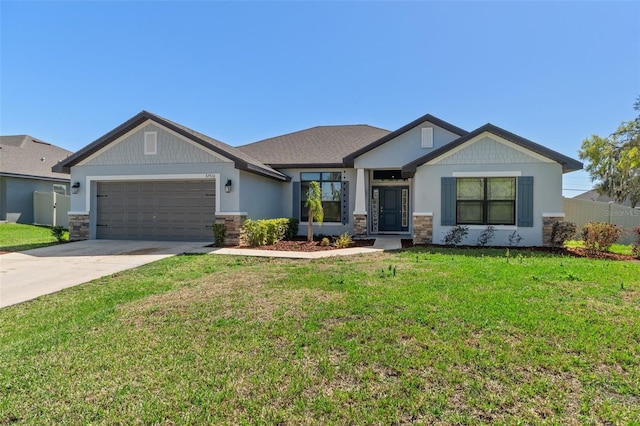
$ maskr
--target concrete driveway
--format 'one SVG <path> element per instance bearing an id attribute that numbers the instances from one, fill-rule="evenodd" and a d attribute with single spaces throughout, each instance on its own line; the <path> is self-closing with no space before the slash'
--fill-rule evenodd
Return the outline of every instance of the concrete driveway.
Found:
<path id="1" fill-rule="evenodd" d="M 181 242 L 90 240 L 59 245 L 15 253 L 0 254 L 0 308 L 23 302 L 29 300 L 121 271 L 133 268 L 168 257 L 185 253 L 208 253 L 214 249 L 204 247 L 207 243 Z"/>

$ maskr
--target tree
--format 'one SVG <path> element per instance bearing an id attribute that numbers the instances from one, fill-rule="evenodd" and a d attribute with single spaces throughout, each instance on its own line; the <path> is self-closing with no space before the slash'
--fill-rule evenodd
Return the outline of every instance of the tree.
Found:
<path id="1" fill-rule="evenodd" d="M 583 141 L 579 153 L 580 159 L 587 160 L 589 164 L 584 168 L 590 173 L 592 181 L 598 181 L 595 187 L 599 194 L 606 194 L 618 202 L 623 202 L 628 198 L 633 208 L 640 202 L 640 115 L 634 120 L 623 122 L 614 133 L 607 137 L 602 137 L 594 135 Z M 634 109 L 640 111 L 640 95 L 634 105 Z"/>
<path id="2" fill-rule="evenodd" d="M 308 209 L 308 229 L 307 238 L 308 242 L 313 242 L 313 221 L 316 220 L 319 225 L 322 225 L 324 217 L 324 211 L 322 205 L 322 193 L 319 185 L 317 181 L 313 181 L 309 183 L 309 188 L 307 192 L 305 205 Z"/>

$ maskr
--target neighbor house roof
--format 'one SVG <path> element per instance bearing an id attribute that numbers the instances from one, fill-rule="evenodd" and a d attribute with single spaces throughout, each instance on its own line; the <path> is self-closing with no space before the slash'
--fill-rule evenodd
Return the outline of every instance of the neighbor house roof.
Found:
<path id="1" fill-rule="evenodd" d="M 0 175 L 7 176 L 34 178 L 40 178 L 59 181 L 68 181 L 69 177 L 68 173 L 60 172 L 53 172 L 52 167 L 72 154 L 72 152 L 30 136 L 26 135 L 15 135 L 13 136 L 0 136 Z"/>
<path id="2" fill-rule="evenodd" d="M 628 207 L 631 207 L 631 203 L 628 197 L 623 203 L 619 203 L 615 201 L 615 199 L 604 194 L 600 194 L 594 189 L 589 191 L 588 191 L 575 196 L 573 199 L 593 201 L 603 202 L 607 203 L 611 202 Z"/>
<path id="3" fill-rule="evenodd" d="M 460 136 L 466 135 L 468 132 L 462 129 L 436 117 L 430 114 L 425 114 L 425 115 L 392 132 L 391 132 L 352 152 L 344 156 L 343 163 L 348 167 L 353 167 L 355 158 L 401 135 L 426 122 L 429 122 L 435 125 Z"/>
<path id="4" fill-rule="evenodd" d="M 298 167 L 342 167 L 345 156 L 368 145 L 389 133 L 387 130 L 367 125 L 337 125 L 335 126 L 319 126 L 267 139 L 239 147 L 244 152 L 275 168 Z"/>
<path id="5" fill-rule="evenodd" d="M 417 167 L 439 157 L 453 149 L 478 136 L 483 133 L 488 132 L 500 137 L 545 157 L 557 162 L 562 165 L 563 174 L 569 172 L 582 169 L 583 164 L 580 162 L 543 146 L 491 124 L 487 123 L 479 128 L 418 159 L 403 166 L 402 171 L 403 177 L 412 177 L 415 173 Z"/>
<path id="6" fill-rule="evenodd" d="M 288 177 L 243 152 L 236 148 L 191 129 L 147 111 L 143 111 L 124 123 L 83 148 L 58 165 L 53 169 L 69 172 L 70 168 L 108 145 L 112 142 L 148 120 L 155 122 L 187 138 L 192 141 L 225 157 L 234 162 L 236 168 L 284 181 L 288 180 Z"/>

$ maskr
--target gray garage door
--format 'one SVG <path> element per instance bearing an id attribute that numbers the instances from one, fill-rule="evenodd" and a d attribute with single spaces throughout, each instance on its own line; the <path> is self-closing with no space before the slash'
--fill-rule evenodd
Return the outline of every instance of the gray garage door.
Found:
<path id="1" fill-rule="evenodd" d="M 205 181 L 150 181 L 128 182 L 97 182 L 97 238 L 105 239 L 177 240 L 182 241 L 213 241 L 212 226 L 215 220 L 215 180 Z"/>

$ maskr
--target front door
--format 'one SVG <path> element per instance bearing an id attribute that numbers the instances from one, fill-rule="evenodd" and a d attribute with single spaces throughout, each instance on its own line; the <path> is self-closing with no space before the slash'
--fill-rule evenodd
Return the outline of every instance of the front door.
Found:
<path id="1" fill-rule="evenodd" d="M 402 187 L 381 187 L 383 186 L 375 188 L 379 191 L 379 209 L 378 214 L 379 224 L 378 230 L 384 232 L 399 232 L 403 230 L 403 210 Z"/>

